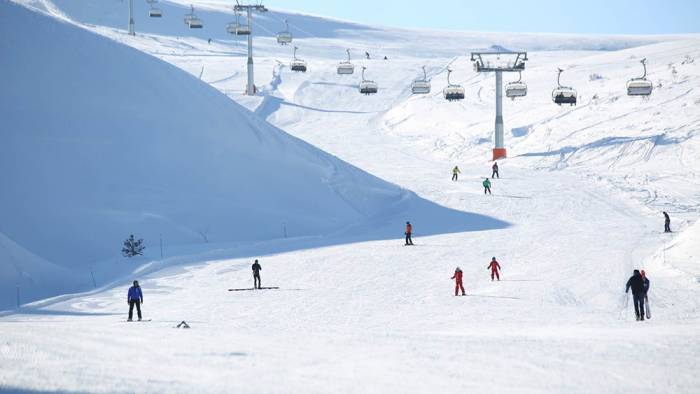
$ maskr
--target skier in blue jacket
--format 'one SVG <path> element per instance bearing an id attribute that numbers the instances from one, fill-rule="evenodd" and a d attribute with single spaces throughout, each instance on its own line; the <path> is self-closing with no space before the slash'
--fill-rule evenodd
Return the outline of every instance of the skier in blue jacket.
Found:
<path id="1" fill-rule="evenodd" d="M 143 297 L 141 289 L 137 280 L 133 280 L 133 286 L 129 288 L 127 301 L 129 306 L 129 310 L 128 321 L 133 321 L 133 310 L 134 306 L 136 306 L 138 318 L 139 322 L 142 320 L 142 316 L 140 306 L 143 302 Z"/>

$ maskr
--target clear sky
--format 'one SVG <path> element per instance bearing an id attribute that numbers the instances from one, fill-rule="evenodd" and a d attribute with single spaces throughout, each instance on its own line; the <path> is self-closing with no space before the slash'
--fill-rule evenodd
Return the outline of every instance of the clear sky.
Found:
<path id="1" fill-rule="evenodd" d="M 329 16 L 367 24 L 398 27 L 443 29 L 469 31 L 581 33 L 641 34 L 700 33 L 700 0 L 537 0 L 481 0 L 434 0 L 428 1 L 402 0 L 267 0 L 262 3 L 268 7 Z"/>

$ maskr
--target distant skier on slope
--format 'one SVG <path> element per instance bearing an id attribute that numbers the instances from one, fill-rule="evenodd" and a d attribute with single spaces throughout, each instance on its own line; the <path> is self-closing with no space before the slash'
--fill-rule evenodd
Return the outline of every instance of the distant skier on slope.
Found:
<path id="1" fill-rule="evenodd" d="M 644 305 L 645 291 L 644 280 L 641 275 L 640 271 L 635 269 L 632 277 L 630 277 L 626 285 L 626 293 L 628 293 L 631 287 L 632 290 L 633 299 L 636 317 L 637 321 L 644 321 Z"/>
<path id="2" fill-rule="evenodd" d="M 493 166 L 492 167 L 492 174 L 491 178 L 500 178 L 499 173 L 499 168 L 497 162 L 494 162 Z"/>
<path id="3" fill-rule="evenodd" d="M 458 293 L 461 288 L 462 296 L 466 295 L 463 285 L 462 279 L 463 275 L 463 273 L 460 267 L 456 267 L 453 277 L 451 279 L 455 279 L 455 296 L 458 296 Z"/>
<path id="4" fill-rule="evenodd" d="M 453 175 L 452 176 L 452 181 L 456 181 L 458 180 L 458 176 L 461 172 L 458 167 L 459 166 L 455 166 L 452 171 Z"/>
<path id="5" fill-rule="evenodd" d="M 492 194 L 491 191 L 491 183 L 489 179 L 488 178 L 484 178 L 486 179 L 482 182 L 482 184 L 484 188 L 484 194 Z"/>
<path id="6" fill-rule="evenodd" d="M 672 232 L 670 228 L 670 217 L 667 212 L 663 211 L 663 214 L 665 218 L 665 228 L 664 232 L 667 233 L 668 233 Z"/>
<path id="7" fill-rule="evenodd" d="M 499 271 L 501 268 L 495 257 L 492 257 L 492 259 L 487 268 L 491 270 L 491 278 L 493 282 L 494 278 L 495 277 L 500 282 L 500 278 Z"/>
<path id="8" fill-rule="evenodd" d="M 260 272 L 262 268 L 261 267 L 257 259 L 253 263 L 252 268 L 254 280 L 254 289 L 260 289 L 261 287 L 261 281 Z"/>
<path id="9" fill-rule="evenodd" d="M 141 321 L 142 319 L 142 315 L 141 311 L 140 306 L 143 302 L 143 296 L 142 291 L 137 280 L 133 280 L 133 286 L 129 288 L 128 292 L 127 301 L 129 308 L 128 321 L 133 321 L 133 309 L 136 305 L 138 320 Z"/>
<path id="10" fill-rule="evenodd" d="M 405 244 L 406 246 L 411 245 L 413 245 L 412 238 L 412 227 L 411 223 L 407 221 L 406 223 L 405 234 Z"/>
<path id="11" fill-rule="evenodd" d="M 366 51 L 365 54 L 366 55 L 366 59 L 370 59 L 370 56 L 369 52 Z"/>

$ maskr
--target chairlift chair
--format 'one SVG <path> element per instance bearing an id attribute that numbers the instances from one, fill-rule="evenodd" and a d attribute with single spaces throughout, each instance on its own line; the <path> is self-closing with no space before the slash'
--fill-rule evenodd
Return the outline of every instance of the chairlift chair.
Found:
<path id="1" fill-rule="evenodd" d="M 159 8 L 153 7 L 149 9 L 149 17 L 153 17 L 152 18 L 156 17 L 158 18 L 162 17 L 162 12 Z"/>
<path id="2" fill-rule="evenodd" d="M 226 25 L 226 31 L 231 34 L 236 34 L 237 28 L 239 27 L 237 23 L 235 22 L 231 22 Z"/>
<path id="3" fill-rule="evenodd" d="M 557 82 L 558 86 L 552 92 L 552 98 L 553 102 L 559 105 L 565 104 L 576 105 L 577 101 L 577 94 L 576 90 L 571 87 L 563 86 L 560 83 L 560 77 L 563 70 L 558 68 L 558 75 Z"/>
<path id="4" fill-rule="evenodd" d="M 278 33 L 276 37 L 278 43 L 282 45 L 286 45 L 290 43 L 291 43 L 293 38 L 291 33 L 289 30 L 288 22 L 286 19 L 284 20 L 286 28 L 284 31 Z"/>
<path id="5" fill-rule="evenodd" d="M 185 15 L 184 23 L 191 29 L 200 28 L 204 27 L 202 22 L 194 13 L 194 8 L 192 4 L 191 6 L 191 11 L 190 13 Z"/>
<path id="6" fill-rule="evenodd" d="M 527 87 L 526 83 L 522 82 L 522 75 L 519 71 L 519 80 L 510 82 L 505 86 L 506 97 L 513 99 L 513 100 L 518 97 L 525 97 L 527 94 Z"/>
<path id="7" fill-rule="evenodd" d="M 455 84 L 450 83 L 450 75 L 452 71 L 450 68 L 447 69 L 448 73 L 447 78 L 448 82 L 448 86 L 443 89 L 443 95 L 446 100 L 451 101 L 461 100 L 465 98 L 465 89 L 461 85 Z"/>
<path id="8" fill-rule="evenodd" d="M 159 18 L 162 17 L 162 10 L 154 6 L 159 1 L 157 0 L 147 0 L 147 4 L 148 3 L 150 7 L 149 12 L 149 17 L 155 17 Z"/>
<path id="9" fill-rule="evenodd" d="M 431 83 L 427 80 L 427 76 L 425 66 L 421 67 L 423 68 L 424 78 L 422 79 L 415 79 L 412 83 L 411 90 L 412 88 L 412 94 L 426 94 L 430 93 L 431 89 Z"/>
<path id="10" fill-rule="evenodd" d="M 347 61 L 343 61 L 338 64 L 337 69 L 337 74 L 344 75 L 353 74 L 354 72 L 354 66 L 351 62 L 350 52 L 350 48 L 346 50 L 348 58 Z"/>
<path id="11" fill-rule="evenodd" d="M 294 48 L 294 52 L 293 59 L 290 65 L 291 70 L 293 71 L 302 72 L 306 72 L 307 70 L 307 65 L 305 61 L 296 57 L 296 52 L 299 48 L 295 46 Z"/>
<path id="12" fill-rule="evenodd" d="M 652 93 L 653 87 L 652 81 L 646 79 L 646 58 L 640 61 L 644 68 L 644 73 L 641 77 L 630 79 L 627 83 L 627 94 L 630 96 L 648 96 Z"/>
<path id="13" fill-rule="evenodd" d="M 249 26 L 240 24 L 240 15 L 237 10 L 235 12 L 236 18 L 236 22 L 231 22 L 227 24 L 226 29 L 228 33 L 238 35 L 250 35 L 250 31 Z"/>
<path id="14" fill-rule="evenodd" d="M 366 67 L 362 66 L 362 80 L 359 86 L 359 89 L 360 93 L 365 95 L 376 94 L 378 91 L 378 87 L 377 83 L 371 80 L 366 80 L 364 74 Z"/>

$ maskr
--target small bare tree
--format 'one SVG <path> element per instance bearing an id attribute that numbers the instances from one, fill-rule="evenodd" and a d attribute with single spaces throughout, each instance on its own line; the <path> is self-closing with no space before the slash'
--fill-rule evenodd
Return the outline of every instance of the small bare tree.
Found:
<path id="1" fill-rule="evenodd" d="M 143 239 L 135 239 L 133 234 L 123 242 L 122 255 L 130 258 L 139 255 L 143 255 L 143 250 L 146 248 L 143 244 Z"/>

